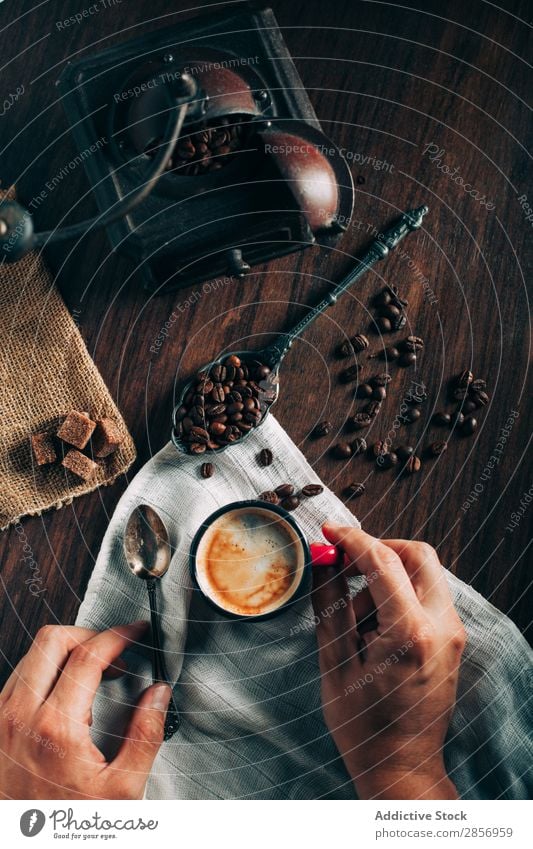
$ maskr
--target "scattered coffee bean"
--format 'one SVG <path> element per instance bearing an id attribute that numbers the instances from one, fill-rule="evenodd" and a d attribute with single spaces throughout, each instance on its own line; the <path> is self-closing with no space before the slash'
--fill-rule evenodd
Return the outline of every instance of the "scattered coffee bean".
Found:
<path id="1" fill-rule="evenodd" d="M 421 462 L 420 458 L 416 455 L 412 454 L 406 461 L 404 465 L 404 472 L 409 475 L 414 474 L 420 471 L 421 467 Z"/>
<path id="2" fill-rule="evenodd" d="M 361 496 L 365 491 L 365 487 L 363 483 L 357 483 L 353 482 L 346 489 L 346 494 L 347 498 L 356 498 Z"/>
<path id="3" fill-rule="evenodd" d="M 360 372 L 362 370 L 362 366 L 356 363 L 344 370 L 340 374 L 340 380 L 344 383 L 348 383 L 357 380 Z"/>
<path id="4" fill-rule="evenodd" d="M 292 495 L 284 498 L 281 502 L 281 507 L 288 511 L 293 511 L 298 507 L 300 503 L 300 499 L 296 495 Z"/>
<path id="5" fill-rule="evenodd" d="M 193 454 L 200 454 L 205 452 L 207 448 L 207 447 L 205 443 L 190 443 L 189 446 L 189 451 Z"/>
<path id="6" fill-rule="evenodd" d="M 481 379 L 476 379 L 471 382 L 469 388 L 471 392 L 485 391 L 487 387 L 487 384 L 485 380 Z"/>
<path id="7" fill-rule="evenodd" d="M 362 437 L 357 437 L 351 444 L 351 448 L 354 456 L 364 453 L 367 449 L 367 444 L 366 440 Z"/>
<path id="8" fill-rule="evenodd" d="M 281 499 L 286 498 L 291 496 L 294 494 L 295 488 L 291 483 L 285 483 L 275 488 L 275 492 Z"/>
<path id="9" fill-rule="evenodd" d="M 393 361 L 399 358 L 400 352 L 398 348 L 394 346 L 390 346 L 385 348 L 381 351 L 379 355 L 381 360 L 389 361 Z"/>
<path id="10" fill-rule="evenodd" d="M 391 303 L 393 303 L 400 308 L 407 307 L 409 302 L 401 297 L 399 291 L 398 287 L 392 284 L 389 284 L 385 287 L 391 298 Z"/>
<path id="11" fill-rule="evenodd" d="M 472 416 L 467 416 L 461 424 L 461 433 L 468 436 L 473 434 L 477 428 L 477 420 Z"/>
<path id="12" fill-rule="evenodd" d="M 389 451 L 389 447 L 387 442 L 382 440 L 378 440 L 369 447 L 368 451 L 368 455 L 370 459 L 376 459 Z"/>
<path id="13" fill-rule="evenodd" d="M 214 473 L 215 469 L 214 465 L 210 462 L 202 463 L 201 470 L 201 476 L 206 479 L 212 477 Z"/>
<path id="14" fill-rule="evenodd" d="M 378 401 L 370 401 L 364 408 L 364 410 L 359 414 L 355 414 L 358 415 L 365 416 L 370 418 L 370 420 L 376 417 L 379 413 L 381 409 L 382 404 Z M 355 419 L 356 416 L 352 417 Z"/>
<path id="15" fill-rule="evenodd" d="M 462 409 L 465 414 L 471 413 L 472 412 L 477 408 L 477 404 L 472 400 L 468 398 L 463 402 L 462 407 Z"/>
<path id="16" fill-rule="evenodd" d="M 263 448 L 260 452 L 258 456 L 259 464 L 264 467 L 270 466 L 273 461 L 273 456 L 272 451 L 268 448 Z"/>
<path id="17" fill-rule="evenodd" d="M 369 347 L 369 341 L 367 337 L 362 334 L 358 334 L 344 341 L 336 348 L 337 356 L 345 358 L 361 352 Z"/>
<path id="18" fill-rule="evenodd" d="M 312 432 L 313 438 L 321 438 L 329 434 L 331 427 L 331 422 L 328 420 L 324 420 L 315 426 Z"/>
<path id="19" fill-rule="evenodd" d="M 420 411 L 417 407 L 413 407 L 408 409 L 401 415 L 401 419 L 402 423 L 407 424 L 413 423 L 419 419 L 421 415 Z"/>
<path id="20" fill-rule="evenodd" d="M 471 393 L 471 399 L 475 406 L 476 407 L 481 407 L 487 405 L 490 399 L 488 394 L 482 390 L 477 390 Z"/>
<path id="21" fill-rule="evenodd" d="M 365 398 L 369 398 L 373 394 L 373 389 L 371 385 L 367 383 L 363 383 L 358 385 L 356 392 L 356 397 L 361 399 Z"/>
<path id="22" fill-rule="evenodd" d="M 374 416 L 369 414 L 368 412 L 360 412 L 355 414 L 349 419 L 349 423 L 354 430 L 360 430 L 370 426 L 372 423 Z M 373 405 L 377 402 L 372 402 Z"/>
<path id="23" fill-rule="evenodd" d="M 405 327 L 407 323 L 407 319 L 406 314 L 402 313 L 397 317 L 392 320 L 392 328 L 394 332 L 397 332 Z"/>
<path id="24" fill-rule="evenodd" d="M 431 444 L 428 449 L 428 454 L 433 457 L 437 457 L 444 453 L 447 449 L 448 445 L 446 441 L 436 441 Z"/>
<path id="25" fill-rule="evenodd" d="M 415 449 L 411 446 L 400 446 L 396 449 L 396 453 L 399 459 L 403 462 L 408 461 L 409 457 L 413 455 Z"/>
<path id="26" fill-rule="evenodd" d="M 377 386 L 372 392 L 370 397 L 374 400 L 379 401 L 385 401 L 387 394 L 385 387 L 381 386 Z"/>
<path id="27" fill-rule="evenodd" d="M 315 484 L 308 484 L 301 488 L 301 494 L 307 497 L 314 497 L 322 493 L 324 489 L 323 485 Z"/>
<path id="28" fill-rule="evenodd" d="M 417 358 L 415 352 L 408 352 L 401 354 L 398 363 L 402 368 L 413 366 L 416 362 Z"/>
<path id="29" fill-rule="evenodd" d="M 462 388 L 467 388 L 471 384 L 474 379 L 474 376 L 470 370 L 465 369 L 457 376 L 456 381 L 456 386 Z"/>
<path id="30" fill-rule="evenodd" d="M 433 424 L 440 426 L 445 426 L 449 427 L 451 424 L 451 420 L 452 418 L 450 414 L 445 412 L 437 412 L 433 415 L 432 420 Z"/>
<path id="31" fill-rule="evenodd" d="M 410 353 L 415 353 L 420 350 L 424 347 L 424 340 L 420 337 L 409 335 L 406 339 L 402 341 L 399 345 L 402 351 Z"/>
<path id="32" fill-rule="evenodd" d="M 388 304 L 383 306 L 379 308 L 379 316 L 387 318 L 393 321 L 397 319 L 401 314 L 401 311 L 396 305 L 392 304 Z"/>
<path id="33" fill-rule="evenodd" d="M 386 373 L 381 374 L 376 376 L 372 378 L 370 382 L 372 386 L 377 387 L 385 387 L 392 379 L 390 374 Z"/>
<path id="34" fill-rule="evenodd" d="M 385 317 L 379 317 L 373 321 L 378 333 L 388 333 L 392 331 L 392 324 L 391 320 Z"/>
<path id="35" fill-rule="evenodd" d="M 265 491 L 258 496 L 259 500 L 267 502 L 276 505 L 280 503 L 280 498 L 276 492 L 272 491 Z"/>
<path id="36" fill-rule="evenodd" d="M 391 294 L 387 289 L 383 289 L 374 297 L 372 302 L 375 307 L 381 307 L 390 304 L 392 299 Z"/>
<path id="37" fill-rule="evenodd" d="M 351 446 L 347 443 L 338 443 L 333 449 L 333 455 L 338 459 L 349 459 L 352 455 L 352 450 Z"/>
<path id="38" fill-rule="evenodd" d="M 451 417 L 451 425 L 452 427 L 456 426 L 461 427 L 463 424 L 465 418 L 461 410 L 457 410 Z"/>
<path id="39" fill-rule="evenodd" d="M 381 470 L 387 470 L 398 464 L 398 459 L 397 455 L 393 452 L 388 452 L 383 454 L 382 454 L 376 458 L 376 466 Z"/>

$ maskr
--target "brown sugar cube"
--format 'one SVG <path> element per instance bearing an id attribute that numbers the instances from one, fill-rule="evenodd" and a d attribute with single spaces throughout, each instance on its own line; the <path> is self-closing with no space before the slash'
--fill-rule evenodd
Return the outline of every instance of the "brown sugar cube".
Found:
<path id="1" fill-rule="evenodd" d="M 89 481 L 94 475 L 98 468 L 97 463 L 93 462 L 90 458 L 84 455 L 76 449 L 72 449 L 67 452 L 62 461 L 62 465 L 67 469 L 72 472 L 85 481 Z"/>
<path id="2" fill-rule="evenodd" d="M 93 439 L 93 445 L 94 455 L 98 458 L 105 458 L 118 449 L 123 440 L 123 438 L 117 425 L 112 419 L 108 418 L 96 419 L 96 430 Z"/>
<path id="3" fill-rule="evenodd" d="M 31 442 L 33 454 L 36 462 L 38 466 L 42 466 L 56 462 L 57 457 L 52 436 L 48 433 L 44 432 L 31 435 Z"/>
<path id="4" fill-rule="evenodd" d="M 96 426 L 96 425 L 86 414 L 73 410 L 67 416 L 57 432 L 57 436 L 63 441 L 80 449 L 85 448 Z"/>

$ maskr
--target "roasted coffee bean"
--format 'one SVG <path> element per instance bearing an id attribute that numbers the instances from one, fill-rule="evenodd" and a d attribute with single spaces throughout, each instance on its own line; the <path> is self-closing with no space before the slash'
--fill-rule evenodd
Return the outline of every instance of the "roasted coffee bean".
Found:
<path id="1" fill-rule="evenodd" d="M 416 354 L 412 352 L 406 352 L 401 355 L 398 361 L 399 365 L 404 368 L 409 367 L 415 364 L 417 359 Z"/>
<path id="2" fill-rule="evenodd" d="M 209 440 L 209 436 L 208 432 L 203 428 L 198 426 L 194 426 L 190 428 L 189 437 L 191 441 L 200 443 L 202 442 L 206 442 Z"/>
<path id="3" fill-rule="evenodd" d="M 182 421 L 187 414 L 188 408 L 185 406 L 180 406 L 177 410 L 175 414 L 175 421 L 178 422 Z"/>
<path id="4" fill-rule="evenodd" d="M 250 431 L 253 427 L 253 425 L 252 424 L 241 421 L 237 422 L 237 426 L 242 433 L 246 433 Z"/>
<path id="5" fill-rule="evenodd" d="M 370 397 L 376 401 L 382 401 L 386 399 L 387 393 L 385 387 L 381 386 L 377 386 L 372 392 Z"/>
<path id="6" fill-rule="evenodd" d="M 388 284 L 386 287 L 386 290 L 389 294 L 391 298 L 391 302 L 395 304 L 399 307 L 404 307 L 408 306 L 408 301 L 400 296 L 400 293 L 398 287 L 392 284 Z"/>
<path id="7" fill-rule="evenodd" d="M 331 427 L 331 422 L 328 420 L 324 420 L 315 426 L 312 432 L 312 436 L 315 438 L 321 438 L 329 434 Z"/>
<path id="8" fill-rule="evenodd" d="M 261 411 L 257 410 L 255 411 L 249 411 L 244 413 L 243 416 L 244 421 L 253 425 L 256 425 L 262 417 Z"/>
<path id="9" fill-rule="evenodd" d="M 202 464 L 201 469 L 201 476 L 206 479 L 212 477 L 214 473 L 215 468 L 213 464 L 208 462 Z"/>
<path id="10" fill-rule="evenodd" d="M 396 319 L 401 315 L 401 311 L 396 305 L 392 304 L 388 304 L 379 308 L 379 316 L 388 318 L 392 321 Z"/>
<path id="11" fill-rule="evenodd" d="M 225 398 L 225 393 L 222 384 L 216 383 L 210 395 L 210 397 L 213 403 L 219 403 L 224 402 Z"/>
<path id="12" fill-rule="evenodd" d="M 226 404 L 220 403 L 218 404 L 210 404 L 205 407 L 205 415 L 211 418 L 224 414 L 226 410 Z"/>
<path id="13" fill-rule="evenodd" d="M 356 363 L 341 372 L 340 376 L 340 380 L 344 383 L 348 383 L 357 380 L 359 374 L 363 367 Z"/>
<path id="14" fill-rule="evenodd" d="M 428 454 L 433 457 L 437 457 L 444 453 L 447 449 L 448 445 L 446 441 L 436 441 L 431 444 L 428 449 Z"/>
<path id="15" fill-rule="evenodd" d="M 477 428 L 477 420 L 473 416 L 469 416 L 464 419 L 461 425 L 461 433 L 468 436 L 473 434 Z"/>
<path id="16" fill-rule="evenodd" d="M 271 369 L 266 365 L 261 365 L 256 371 L 256 380 L 264 380 L 271 374 Z"/>
<path id="17" fill-rule="evenodd" d="M 346 489 L 346 494 L 347 498 L 356 498 L 361 496 L 365 491 L 365 487 L 363 483 L 357 483 L 355 482 L 350 484 Z"/>
<path id="18" fill-rule="evenodd" d="M 471 399 L 475 406 L 476 407 L 481 407 L 487 405 L 490 399 L 488 394 L 481 390 L 471 393 Z"/>
<path id="19" fill-rule="evenodd" d="M 366 336 L 359 334 L 346 340 L 337 346 L 336 352 L 339 357 L 345 358 L 361 352 L 369 347 L 369 341 Z"/>
<path id="20" fill-rule="evenodd" d="M 183 429 L 185 433 L 189 433 L 189 432 L 194 425 L 194 423 L 191 417 L 190 416 L 186 416 L 182 421 L 182 423 Z"/>
<path id="21" fill-rule="evenodd" d="M 465 369 L 457 376 L 455 382 L 457 387 L 467 388 L 472 382 L 474 380 L 474 376 L 470 370 Z"/>
<path id="22" fill-rule="evenodd" d="M 407 409 L 401 416 L 402 423 L 407 424 L 413 423 L 421 417 L 421 413 L 419 409 L 415 407 Z"/>
<path id="23" fill-rule="evenodd" d="M 368 452 L 371 459 L 376 459 L 387 453 L 389 449 L 388 445 L 386 441 L 379 440 L 372 444 Z"/>
<path id="24" fill-rule="evenodd" d="M 229 394 L 226 400 L 227 400 L 228 403 L 243 402 L 243 397 L 240 392 L 234 389 L 229 393 Z"/>
<path id="25" fill-rule="evenodd" d="M 198 406 L 203 407 L 205 402 L 204 396 L 198 393 L 193 396 L 192 402 L 193 406 Z"/>
<path id="26" fill-rule="evenodd" d="M 337 346 L 335 350 L 336 355 L 340 358 L 347 358 L 354 355 L 354 350 L 350 340 L 345 340 Z"/>
<path id="27" fill-rule="evenodd" d="M 273 455 L 272 451 L 268 448 L 263 448 L 260 452 L 258 456 L 259 464 L 264 467 L 271 465 L 273 461 Z"/>
<path id="28" fill-rule="evenodd" d="M 358 437 L 351 443 L 351 447 L 353 455 L 356 456 L 363 453 L 367 450 L 367 444 L 366 440 L 362 437 Z"/>
<path id="29" fill-rule="evenodd" d="M 372 302 L 375 307 L 380 307 L 385 306 L 391 303 L 392 298 L 390 293 L 387 289 L 383 289 L 373 298 Z"/>
<path id="30" fill-rule="evenodd" d="M 217 416 L 212 418 L 211 421 L 214 422 L 218 423 L 219 422 L 223 423 L 227 423 L 229 417 L 225 414 L 221 414 Z"/>
<path id="31" fill-rule="evenodd" d="M 469 388 L 471 392 L 485 391 L 487 387 L 487 384 L 485 380 L 481 379 L 476 379 L 471 382 Z"/>
<path id="32" fill-rule="evenodd" d="M 314 497 L 322 493 L 324 489 L 323 485 L 315 484 L 308 484 L 301 488 L 301 494 L 307 497 Z"/>
<path id="33" fill-rule="evenodd" d="M 300 501 L 299 497 L 295 495 L 292 495 L 285 498 L 281 501 L 281 507 L 288 511 L 292 511 L 296 509 L 299 505 Z"/>
<path id="34" fill-rule="evenodd" d="M 386 373 L 381 374 L 376 376 L 372 378 L 370 382 L 373 387 L 384 387 L 388 385 L 392 379 L 390 374 Z"/>
<path id="35" fill-rule="evenodd" d="M 241 413 L 244 409 L 244 404 L 237 401 L 227 406 L 226 409 L 227 414 L 231 416 L 235 413 Z"/>
<path id="36" fill-rule="evenodd" d="M 451 415 L 445 412 L 437 412 L 433 415 L 432 420 L 433 424 L 440 426 L 450 426 L 451 422 Z"/>
<path id="37" fill-rule="evenodd" d="M 210 379 L 206 378 L 205 380 L 201 381 L 198 386 L 198 390 L 204 395 L 209 395 L 214 387 L 214 382 Z"/>
<path id="38" fill-rule="evenodd" d="M 457 410 L 456 412 L 452 414 L 451 419 L 451 425 L 452 427 L 456 426 L 461 427 L 465 419 L 464 415 L 461 410 Z"/>
<path id="39" fill-rule="evenodd" d="M 216 421 L 211 424 L 209 428 L 210 433 L 214 436 L 220 436 L 225 432 L 226 428 L 225 424 L 221 422 Z"/>
<path id="40" fill-rule="evenodd" d="M 220 383 L 222 380 L 222 375 L 223 367 L 219 364 L 215 364 L 211 369 L 210 376 L 216 383 Z M 225 374 L 225 369 L 224 372 Z"/>
<path id="41" fill-rule="evenodd" d="M 295 488 L 292 484 L 288 483 L 284 483 L 275 488 L 275 492 L 280 498 L 284 498 L 292 496 L 294 494 Z"/>
<path id="42" fill-rule="evenodd" d="M 280 501 L 280 499 L 276 492 L 269 490 L 271 491 L 266 491 L 262 493 L 258 496 L 258 499 L 265 502 L 277 505 Z"/>
<path id="43" fill-rule="evenodd" d="M 472 412 L 477 408 L 477 404 L 472 400 L 468 398 L 463 402 L 462 407 L 462 409 L 465 414 L 471 413 Z"/>
<path id="44" fill-rule="evenodd" d="M 392 331 L 393 326 L 391 320 L 383 316 L 376 318 L 374 323 L 378 333 L 388 333 Z"/>
<path id="45" fill-rule="evenodd" d="M 231 355 L 225 360 L 225 364 L 228 365 L 238 368 L 239 367 L 241 367 L 241 359 L 236 355 Z"/>
<path id="46" fill-rule="evenodd" d="M 395 452 L 400 460 L 404 462 L 410 458 L 414 453 L 414 448 L 411 446 L 399 446 Z"/>
<path id="47" fill-rule="evenodd" d="M 376 417 L 379 413 L 381 409 L 382 404 L 378 401 L 370 401 L 364 408 L 360 415 L 371 417 L 369 418 L 372 419 Z"/>
<path id="48" fill-rule="evenodd" d="M 355 430 L 363 429 L 367 427 L 372 423 L 373 417 L 366 412 L 358 412 L 348 420 L 349 425 Z"/>
<path id="49" fill-rule="evenodd" d="M 236 368 L 235 367 L 231 365 L 227 365 L 226 367 L 225 365 L 226 371 L 226 376 L 225 378 L 227 383 L 230 383 L 235 380 L 237 372 Z"/>
<path id="50" fill-rule="evenodd" d="M 399 316 L 392 320 L 392 331 L 397 332 L 405 327 L 407 323 L 407 316 L 402 312 Z"/>
<path id="51" fill-rule="evenodd" d="M 421 467 L 421 461 L 419 457 L 414 454 L 412 454 L 407 460 L 404 465 L 404 472 L 409 475 L 414 474 L 420 471 Z"/>
<path id="52" fill-rule="evenodd" d="M 244 410 L 247 412 L 252 412 L 259 408 L 259 402 L 254 398 L 246 398 L 244 401 Z"/>
<path id="53" fill-rule="evenodd" d="M 400 343 L 400 347 L 402 351 L 406 352 L 415 353 L 424 347 L 424 343 L 423 338 L 411 335 L 404 340 Z"/>
<path id="54" fill-rule="evenodd" d="M 376 466 L 381 470 L 387 470 L 398 464 L 398 459 L 397 455 L 393 452 L 388 452 L 383 454 L 382 454 L 376 458 Z"/>
<path id="55" fill-rule="evenodd" d="M 338 443 L 333 449 L 334 456 L 338 459 L 346 459 L 350 458 L 352 454 L 352 450 L 351 446 L 347 443 Z"/>
<path id="56" fill-rule="evenodd" d="M 190 452 L 194 454 L 198 454 L 205 453 L 207 447 L 205 443 L 191 443 L 188 447 Z"/>
<path id="57" fill-rule="evenodd" d="M 367 383 L 363 383 L 358 385 L 356 392 L 356 397 L 362 399 L 372 397 L 373 389 L 371 385 Z"/>
<path id="58" fill-rule="evenodd" d="M 400 352 L 398 348 L 394 346 L 390 346 L 383 349 L 380 353 L 380 359 L 387 361 L 393 361 L 399 358 Z"/>
<path id="59" fill-rule="evenodd" d="M 249 398 L 252 397 L 252 390 L 250 386 L 246 385 L 247 386 L 242 386 L 239 388 L 239 392 L 243 399 Z"/>
<path id="60" fill-rule="evenodd" d="M 231 414 L 230 419 L 231 423 L 237 424 L 238 423 L 243 419 L 243 414 L 239 412 L 238 412 Z"/>

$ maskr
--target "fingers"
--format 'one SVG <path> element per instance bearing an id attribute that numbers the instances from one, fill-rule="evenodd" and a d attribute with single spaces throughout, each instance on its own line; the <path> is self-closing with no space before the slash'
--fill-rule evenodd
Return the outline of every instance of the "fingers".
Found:
<path id="1" fill-rule="evenodd" d="M 434 548 L 424 542 L 395 539 L 390 540 L 382 540 L 383 544 L 392 549 L 401 559 L 418 596 L 422 603 L 442 607 L 442 605 L 451 605 L 452 601 L 445 575 L 445 571 Z"/>
<path id="2" fill-rule="evenodd" d="M 147 778 L 164 737 L 164 724 L 171 693 L 170 687 L 165 684 L 155 684 L 147 689 L 142 695 L 134 711 L 123 743 L 117 755 L 107 769 L 113 774 L 113 781 L 123 784 L 127 773 L 128 777 L 128 783 L 136 785 L 135 793 L 140 799 Z"/>
<path id="3" fill-rule="evenodd" d="M 420 604 L 406 570 L 400 558 L 392 549 L 373 537 L 359 529 L 331 524 L 326 524 L 322 530 L 328 540 L 343 549 L 348 556 L 350 562 L 345 574 L 363 574 L 367 579 L 369 592 L 376 607 L 381 625 L 401 623 L 411 611 L 420 610 Z"/>
<path id="4" fill-rule="evenodd" d="M 316 623 L 316 631 L 320 652 L 321 667 L 331 668 L 348 659 L 353 653 L 356 643 L 354 639 L 356 623 L 354 609 L 351 603 L 348 587 L 345 575 L 335 567 L 316 566 L 313 570 L 313 585 L 312 600 Z"/>
<path id="5" fill-rule="evenodd" d="M 78 645 L 95 636 L 98 632 L 84 628 L 72 626 L 59 626 L 47 625 L 39 630 L 30 649 L 15 668 L 2 690 L 2 699 L 8 698 L 16 692 L 28 707 L 38 707 L 48 696 L 52 690 L 71 651 Z"/>
<path id="6" fill-rule="evenodd" d="M 146 621 L 116 627 L 97 634 L 87 641 L 76 646 L 70 654 L 62 672 L 48 700 L 49 705 L 57 710 L 67 713 L 69 717 L 80 722 L 87 723 L 89 719 L 92 705 L 96 691 L 101 681 L 103 672 L 113 663 L 126 648 L 140 639 L 145 631 L 148 624 Z"/>

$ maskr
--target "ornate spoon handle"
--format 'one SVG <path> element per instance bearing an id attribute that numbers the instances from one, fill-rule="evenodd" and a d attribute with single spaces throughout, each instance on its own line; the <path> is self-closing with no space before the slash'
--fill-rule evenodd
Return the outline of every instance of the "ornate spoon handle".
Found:
<path id="1" fill-rule="evenodd" d="M 373 240 L 369 247 L 362 256 L 356 259 L 356 265 L 334 288 L 329 294 L 306 314 L 291 330 L 281 334 L 276 342 L 264 349 L 260 354 L 261 360 L 273 368 L 277 367 L 292 345 L 293 341 L 303 333 L 326 309 L 335 304 L 340 296 L 358 280 L 375 264 L 387 256 L 407 234 L 420 228 L 424 217 L 428 211 L 428 206 L 422 206 L 414 210 L 402 214 L 398 221 Z"/>

